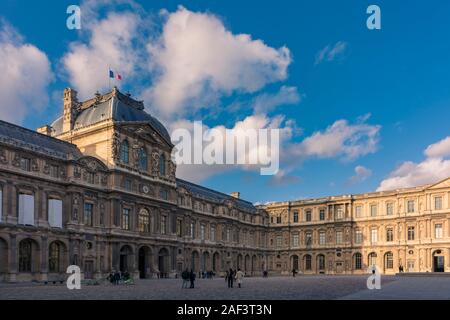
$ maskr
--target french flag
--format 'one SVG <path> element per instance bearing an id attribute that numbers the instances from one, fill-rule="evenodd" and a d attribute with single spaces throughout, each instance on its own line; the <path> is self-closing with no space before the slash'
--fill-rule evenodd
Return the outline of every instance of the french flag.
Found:
<path id="1" fill-rule="evenodd" d="M 122 76 L 118 73 L 115 74 L 112 70 L 109 70 L 109 78 L 120 80 L 122 80 Z"/>

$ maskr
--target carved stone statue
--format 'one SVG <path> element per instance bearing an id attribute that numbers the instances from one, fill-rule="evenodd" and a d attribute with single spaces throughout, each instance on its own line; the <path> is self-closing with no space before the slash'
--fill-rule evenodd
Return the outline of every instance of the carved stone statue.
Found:
<path id="1" fill-rule="evenodd" d="M 171 160 L 168 162 L 169 168 L 169 176 L 171 179 L 175 179 L 176 177 L 176 164 L 172 161 Z"/>
<path id="2" fill-rule="evenodd" d="M 152 175 L 153 175 L 157 176 L 159 173 L 159 163 L 160 157 L 159 153 L 155 151 L 155 152 L 152 153 L 151 158 L 151 167 Z"/>
<path id="3" fill-rule="evenodd" d="M 20 167 L 20 155 L 17 153 L 15 153 L 12 163 L 12 165 L 16 167 Z"/>
<path id="4" fill-rule="evenodd" d="M 31 164 L 32 171 L 39 171 L 39 168 L 38 161 L 35 159 L 32 160 L 32 166 Z"/>
<path id="5" fill-rule="evenodd" d="M 0 152 L 0 163 L 5 164 L 9 163 L 8 162 L 8 159 L 7 159 L 5 150 L 3 149 L 1 149 Z"/>
<path id="6" fill-rule="evenodd" d="M 120 144 L 121 144 L 120 140 L 120 136 L 118 132 L 114 132 L 112 139 L 112 147 L 111 145 L 112 151 L 112 158 L 115 160 L 119 159 L 120 151 Z"/>

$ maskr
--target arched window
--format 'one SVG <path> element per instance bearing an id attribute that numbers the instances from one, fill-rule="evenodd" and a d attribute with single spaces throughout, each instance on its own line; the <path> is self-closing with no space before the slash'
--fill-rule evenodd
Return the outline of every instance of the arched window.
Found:
<path id="1" fill-rule="evenodd" d="M 369 266 L 375 266 L 376 264 L 376 262 L 377 254 L 373 252 L 371 253 L 370 253 L 368 258 Z"/>
<path id="2" fill-rule="evenodd" d="M 129 144 L 127 140 L 124 140 L 121 145 L 120 154 L 121 163 L 122 162 L 128 164 L 129 162 Z"/>
<path id="3" fill-rule="evenodd" d="M 139 212 L 138 223 L 139 232 L 143 232 L 146 233 L 150 232 L 150 228 L 149 215 L 148 211 L 145 209 L 143 209 Z"/>
<path id="4" fill-rule="evenodd" d="M 312 270 L 312 262 L 311 255 L 305 255 L 305 270 Z"/>
<path id="5" fill-rule="evenodd" d="M 362 257 L 361 253 L 355 253 L 354 256 L 354 269 L 357 270 L 361 270 L 362 268 Z"/>
<path id="6" fill-rule="evenodd" d="M 31 272 L 32 270 L 31 265 L 32 267 L 32 241 L 28 239 L 24 240 L 22 240 L 19 245 L 19 272 Z"/>
<path id="7" fill-rule="evenodd" d="M 52 272 L 60 272 L 60 248 L 61 248 L 60 244 L 56 242 L 52 242 L 50 245 L 49 250 L 49 271 Z"/>
<path id="8" fill-rule="evenodd" d="M 145 171 L 149 170 L 148 169 L 148 160 L 147 153 L 144 147 L 141 147 L 139 151 L 139 166 L 140 170 Z"/>
<path id="9" fill-rule="evenodd" d="M 391 252 L 387 252 L 385 255 L 385 269 L 393 269 L 393 253 Z"/>
<path id="10" fill-rule="evenodd" d="M 325 256 L 323 255 L 319 255 L 317 258 L 318 265 L 318 269 L 320 270 L 324 270 L 325 268 Z"/>
<path id="11" fill-rule="evenodd" d="M 165 176 L 166 174 L 166 159 L 164 154 L 161 154 L 159 164 L 159 172 L 161 176 Z"/>

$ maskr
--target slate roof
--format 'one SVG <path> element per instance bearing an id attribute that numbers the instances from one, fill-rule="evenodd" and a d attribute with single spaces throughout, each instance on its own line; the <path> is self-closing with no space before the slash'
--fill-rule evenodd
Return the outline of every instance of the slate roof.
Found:
<path id="1" fill-rule="evenodd" d="M 217 202 L 221 203 L 227 200 L 231 200 L 235 203 L 237 207 L 248 212 L 256 213 L 256 207 L 250 202 L 241 199 L 235 198 L 229 195 L 189 182 L 181 179 L 177 179 L 177 186 L 185 188 L 187 190 L 196 197 L 211 201 Z"/>
<path id="2" fill-rule="evenodd" d="M 127 95 L 120 93 L 117 89 L 113 89 L 111 92 L 104 95 L 99 95 L 98 100 L 94 98 L 81 103 L 81 109 L 76 116 L 74 129 L 91 125 L 107 119 L 112 119 L 117 122 L 145 122 L 151 125 L 162 137 L 167 142 L 171 144 L 170 135 L 164 126 L 155 118 L 146 112 L 142 101 L 138 101 L 133 99 Z M 54 130 L 53 135 L 58 135 L 62 133 L 63 120 L 61 116 L 52 123 L 52 126 Z"/>
<path id="3" fill-rule="evenodd" d="M 63 160 L 77 159 L 82 156 L 80 150 L 73 144 L 48 136 L 29 129 L 25 128 L 0 120 L 0 143 L 38 153 Z"/>

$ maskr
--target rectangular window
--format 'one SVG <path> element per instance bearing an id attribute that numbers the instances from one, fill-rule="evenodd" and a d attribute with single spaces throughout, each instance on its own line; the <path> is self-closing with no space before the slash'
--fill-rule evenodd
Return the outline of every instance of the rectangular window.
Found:
<path id="1" fill-rule="evenodd" d="M 95 183 L 95 173 L 88 172 L 87 175 L 87 182 L 93 184 Z"/>
<path id="2" fill-rule="evenodd" d="M 130 230 L 130 211 L 132 211 L 128 208 L 123 208 L 122 213 L 122 229 L 125 230 Z"/>
<path id="3" fill-rule="evenodd" d="M 335 217 L 335 219 L 339 220 L 344 218 L 344 210 L 340 205 L 337 209 Z"/>
<path id="4" fill-rule="evenodd" d="M 293 220 L 294 218 L 294 223 L 298 223 L 299 219 L 299 215 L 298 211 L 294 211 Z"/>
<path id="5" fill-rule="evenodd" d="M 203 242 L 205 239 L 205 225 L 201 224 L 200 229 L 200 238 Z"/>
<path id="6" fill-rule="evenodd" d="M 177 220 L 176 231 L 176 233 L 178 237 L 182 237 L 182 227 L 183 221 L 181 220 Z"/>
<path id="7" fill-rule="evenodd" d="M 279 248 L 283 247 L 282 246 L 282 236 L 277 236 L 276 241 L 276 246 Z"/>
<path id="8" fill-rule="evenodd" d="M 371 217 L 376 217 L 377 215 L 377 205 L 371 205 L 370 207 Z"/>
<path id="9" fill-rule="evenodd" d="M 281 224 L 281 216 L 277 216 L 277 224 Z"/>
<path id="10" fill-rule="evenodd" d="M 165 189 L 161 189 L 160 192 L 160 198 L 164 200 L 168 200 L 168 191 Z"/>
<path id="11" fill-rule="evenodd" d="M 410 213 L 414 213 L 415 211 L 415 205 L 414 200 L 408 200 L 407 203 L 407 212 Z"/>
<path id="12" fill-rule="evenodd" d="M 442 238 L 443 236 L 443 228 L 442 224 L 435 224 L 435 238 L 438 239 Z"/>
<path id="13" fill-rule="evenodd" d="M 84 208 L 84 224 L 88 226 L 92 226 L 93 224 L 93 204 L 91 203 L 85 203 Z"/>
<path id="14" fill-rule="evenodd" d="M 59 176 L 59 167 L 55 165 L 50 165 L 50 173 L 51 177 L 56 178 L 60 177 Z"/>
<path id="15" fill-rule="evenodd" d="M 434 204 L 435 210 L 441 210 L 442 208 L 442 197 L 440 196 L 438 196 L 434 198 Z"/>
<path id="16" fill-rule="evenodd" d="M 388 242 L 392 242 L 394 240 L 393 237 L 394 235 L 393 230 L 392 228 L 388 228 L 386 231 L 386 241 Z"/>
<path id="17" fill-rule="evenodd" d="M 356 230 L 355 233 L 355 243 L 358 244 L 362 244 L 363 242 L 363 234 L 361 230 Z"/>
<path id="18" fill-rule="evenodd" d="M 306 221 L 309 222 L 312 220 L 312 212 L 309 210 L 307 210 L 306 213 Z"/>
<path id="19" fill-rule="evenodd" d="M 362 206 L 356 206 L 355 210 L 355 214 L 357 218 L 363 217 L 362 216 Z"/>
<path id="20" fill-rule="evenodd" d="M 321 245 L 325 245 L 326 243 L 326 233 L 324 232 L 320 232 L 319 235 L 319 244 Z"/>
<path id="21" fill-rule="evenodd" d="M 408 228 L 408 239 L 409 241 L 413 241 L 415 238 L 415 227 L 411 226 L 409 227 Z"/>
<path id="22" fill-rule="evenodd" d="M 343 232 L 341 231 L 337 231 L 336 234 L 336 244 L 342 244 L 343 242 Z"/>
<path id="23" fill-rule="evenodd" d="M 386 206 L 386 215 L 393 215 L 393 203 L 387 203 Z"/>
<path id="24" fill-rule="evenodd" d="M 293 247 L 299 247 L 299 236 L 298 234 L 294 234 L 293 237 Z"/>
<path id="25" fill-rule="evenodd" d="M 34 196 L 32 195 L 23 194 L 19 194 L 18 218 L 18 223 L 24 225 L 34 225 Z"/>
<path id="26" fill-rule="evenodd" d="M 190 227 L 190 234 L 191 238 L 195 239 L 195 222 L 191 222 Z"/>
<path id="27" fill-rule="evenodd" d="M 48 202 L 48 221 L 50 226 L 53 227 L 58 228 L 62 228 L 62 201 L 58 199 L 49 199 Z"/>
<path id="28" fill-rule="evenodd" d="M 132 189 L 132 181 L 129 179 L 125 179 L 124 186 L 125 190 L 131 191 Z"/>
<path id="29" fill-rule="evenodd" d="M 30 166 L 31 168 L 30 164 L 31 160 L 27 158 L 21 158 L 20 161 L 20 168 L 25 171 L 30 171 Z"/>
<path id="30" fill-rule="evenodd" d="M 325 209 L 320 209 L 319 213 L 320 217 L 320 220 L 323 221 L 325 220 Z"/>
<path id="31" fill-rule="evenodd" d="M 229 242 L 230 242 L 231 238 L 230 236 L 231 230 L 228 228 L 226 231 L 226 241 Z"/>
<path id="32" fill-rule="evenodd" d="M 306 232 L 305 238 L 305 242 L 306 246 L 311 246 L 312 244 L 312 234 L 308 232 L 307 234 Z"/>
<path id="33" fill-rule="evenodd" d="M 163 235 L 167 233 L 167 217 L 163 215 L 162 217 L 161 215 L 161 222 L 160 227 L 161 227 L 160 229 L 162 235 L 163 233 Z"/>
<path id="34" fill-rule="evenodd" d="M 371 229 L 371 242 L 372 244 L 376 244 L 378 240 L 378 230 L 376 229 Z"/>
<path id="35" fill-rule="evenodd" d="M 216 240 L 216 228 L 213 224 L 213 226 L 211 226 L 210 231 L 210 240 L 215 242 Z"/>

